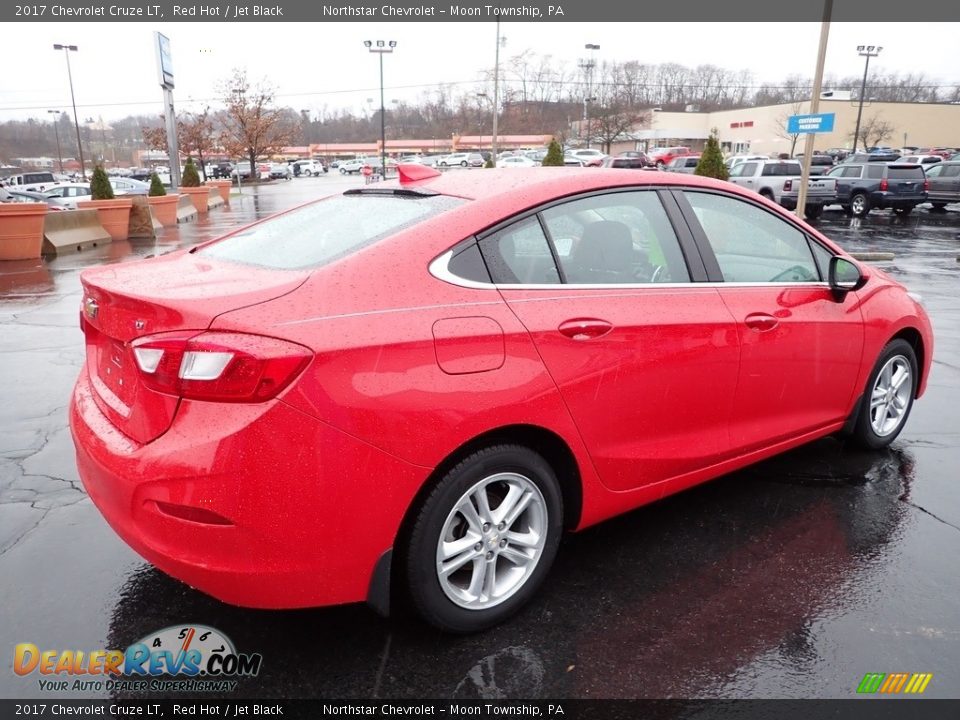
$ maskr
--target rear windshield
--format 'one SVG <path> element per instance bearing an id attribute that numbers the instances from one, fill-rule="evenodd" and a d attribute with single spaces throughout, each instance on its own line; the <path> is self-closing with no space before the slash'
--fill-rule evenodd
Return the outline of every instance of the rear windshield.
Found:
<path id="1" fill-rule="evenodd" d="M 923 179 L 925 175 L 922 167 L 916 166 L 888 166 L 888 171 L 887 175 L 888 179 Z"/>
<path id="2" fill-rule="evenodd" d="M 762 176 L 790 176 L 801 175 L 801 168 L 799 164 L 795 163 L 779 163 L 775 164 L 769 164 L 764 166 L 762 172 Z"/>
<path id="3" fill-rule="evenodd" d="M 317 202 L 267 220 L 201 250 L 197 254 L 243 263 L 278 269 L 298 269 L 316 267 L 335 261 L 397 232 L 462 204 L 464 200 L 439 195 L 422 197 L 356 194 L 338 196 Z"/>

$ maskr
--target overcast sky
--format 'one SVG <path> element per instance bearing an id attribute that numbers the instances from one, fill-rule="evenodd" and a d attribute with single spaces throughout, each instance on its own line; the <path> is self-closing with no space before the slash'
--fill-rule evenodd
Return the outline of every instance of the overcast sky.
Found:
<path id="1" fill-rule="evenodd" d="M 46 110 L 71 107 L 64 53 L 52 50 L 52 43 L 79 45 L 79 52 L 70 54 L 79 117 L 117 118 L 136 113 L 162 113 L 152 33 L 159 30 L 170 38 L 176 79 L 175 101 L 178 110 L 201 109 L 205 103 L 217 108 L 216 87 L 236 67 L 246 68 L 252 79 L 267 78 L 277 88 L 278 102 L 298 110 L 343 107 L 359 112 L 371 96 L 379 106 L 378 60 L 363 47 L 363 39 L 394 39 L 398 44 L 395 53 L 385 57 L 386 100 L 412 101 L 436 83 L 465 83 L 468 89 L 494 61 L 495 23 L 272 23 L 85 23 L 7 24 L 3 45 L 4 71 L 0 86 L 0 120 L 47 117 Z M 575 67 L 586 43 L 600 44 L 597 61 L 675 62 L 690 66 L 709 63 L 733 70 L 750 69 L 758 81 L 778 81 L 790 74 L 814 75 L 820 23 L 718 23 L 560 23 L 501 23 L 501 32 L 507 39 L 500 61 L 529 48 Z M 888 71 L 924 73 L 932 80 L 947 85 L 960 84 L 960 23 L 936 23 L 937 40 L 931 37 L 929 23 L 834 23 L 831 27 L 825 72 L 839 76 L 861 74 L 864 60 L 856 52 L 857 44 L 883 45 L 883 53 L 870 63 Z"/>

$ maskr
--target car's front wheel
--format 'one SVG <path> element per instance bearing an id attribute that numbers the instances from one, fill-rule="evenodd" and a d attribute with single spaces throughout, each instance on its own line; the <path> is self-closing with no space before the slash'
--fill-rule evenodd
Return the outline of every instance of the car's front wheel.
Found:
<path id="1" fill-rule="evenodd" d="M 893 442 L 902 430 L 911 410 L 918 382 L 918 364 L 914 348 L 904 339 L 895 339 L 886 345 L 881 353 L 869 378 L 859 411 L 852 438 L 855 443 L 871 449 L 884 448 Z"/>
<path id="2" fill-rule="evenodd" d="M 406 551 L 404 572 L 413 607 L 424 620 L 444 631 L 465 633 L 486 629 L 510 617 L 531 598 L 549 570 L 556 554 L 562 528 L 562 498 L 554 471 L 543 457 L 526 447 L 515 445 L 496 445 L 471 454 L 446 473 L 426 499 L 414 521 Z"/>

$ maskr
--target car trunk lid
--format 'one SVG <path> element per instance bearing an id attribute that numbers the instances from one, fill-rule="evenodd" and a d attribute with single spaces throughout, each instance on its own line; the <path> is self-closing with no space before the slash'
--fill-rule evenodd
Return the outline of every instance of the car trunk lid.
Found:
<path id="1" fill-rule="evenodd" d="M 132 346 L 134 340 L 165 333 L 198 334 L 209 327 L 216 317 L 225 312 L 265 302 L 290 292 L 302 284 L 308 275 L 305 271 L 274 270 L 197 257 L 187 252 L 138 263 L 129 263 L 85 272 L 82 277 L 83 293 L 81 321 L 86 343 L 86 368 L 97 405 L 117 428 L 139 443 L 150 442 L 167 430 L 177 410 L 180 398 L 152 390 L 143 384 Z"/>

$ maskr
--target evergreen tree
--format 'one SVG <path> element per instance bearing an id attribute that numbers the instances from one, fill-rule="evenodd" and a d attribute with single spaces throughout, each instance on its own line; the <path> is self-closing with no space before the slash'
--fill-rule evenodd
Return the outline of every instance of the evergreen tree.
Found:
<path id="1" fill-rule="evenodd" d="M 197 169 L 193 162 L 192 157 L 188 157 L 183 173 L 181 181 L 181 185 L 184 187 L 199 187 L 201 183 Z"/>
<path id="2" fill-rule="evenodd" d="M 563 166 L 564 164 L 563 152 L 557 140 L 553 139 L 550 143 L 547 153 L 542 162 L 542 166 Z"/>
<path id="3" fill-rule="evenodd" d="M 707 141 L 706 145 L 695 170 L 696 175 L 725 180 L 729 179 L 729 173 L 724 161 L 718 138 L 718 130 L 713 128 Z"/>
<path id="4" fill-rule="evenodd" d="M 161 182 L 158 175 L 152 172 L 151 177 L 150 187 L 147 195 L 154 197 L 166 195 L 166 191 Z"/>
<path id="5" fill-rule="evenodd" d="M 98 164 L 94 169 L 91 182 L 91 195 L 93 200 L 108 200 L 116 198 L 108 177 L 102 166 Z"/>

